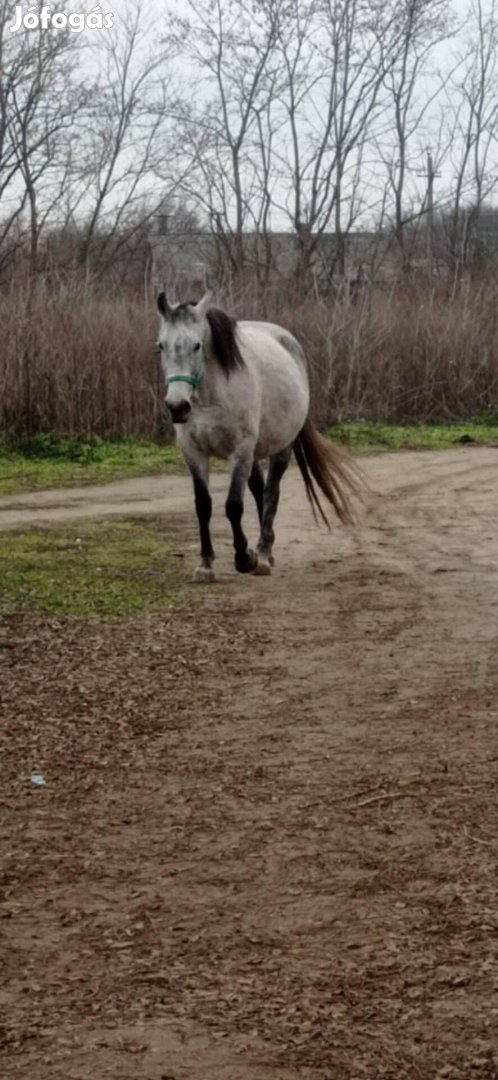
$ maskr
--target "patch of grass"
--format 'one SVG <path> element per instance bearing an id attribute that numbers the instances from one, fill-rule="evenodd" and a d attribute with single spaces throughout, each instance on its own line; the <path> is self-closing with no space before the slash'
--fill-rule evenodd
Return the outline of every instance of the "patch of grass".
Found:
<path id="1" fill-rule="evenodd" d="M 341 443 L 354 453 L 367 453 L 413 449 L 446 449 L 472 442 L 483 445 L 498 441 L 498 417 L 494 415 L 473 421 L 450 424 L 399 426 L 355 422 L 339 424 L 328 430 L 328 436 L 334 441 Z"/>
<path id="2" fill-rule="evenodd" d="M 87 520 L 21 531 L 0 532 L 0 614 L 8 614 L 20 610 L 43 614 L 95 617 L 118 617 L 141 611 L 160 610 L 180 603 L 180 559 L 175 556 L 176 545 L 162 520 L 153 518 L 111 521 Z"/>
<path id="3" fill-rule="evenodd" d="M 10 448 L 6 442 L 0 443 L 0 496 L 30 491 L 110 482 L 122 478 L 182 470 L 184 466 L 182 457 L 176 446 L 147 442 L 132 438 L 109 440 L 93 439 L 57 439 L 49 435 L 42 435 L 27 444 Z"/>

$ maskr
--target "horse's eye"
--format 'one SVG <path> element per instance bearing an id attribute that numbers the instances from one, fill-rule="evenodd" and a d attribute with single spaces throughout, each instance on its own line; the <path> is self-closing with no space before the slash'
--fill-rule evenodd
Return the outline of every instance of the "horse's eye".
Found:
<path id="1" fill-rule="evenodd" d="M 194 351 L 198 351 L 199 350 L 201 346 L 200 343 L 197 343 L 194 347 Z"/>

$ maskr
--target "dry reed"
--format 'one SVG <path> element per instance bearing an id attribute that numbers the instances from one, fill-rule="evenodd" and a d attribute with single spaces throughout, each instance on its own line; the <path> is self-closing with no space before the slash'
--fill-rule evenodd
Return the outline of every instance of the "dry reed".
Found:
<path id="1" fill-rule="evenodd" d="M 327 300 L 290 293 L 288 286 L 264 293 L 251 284 L 216 299 L 238 316 L 271 319 L 291 329 L 304 345 L 310 364 L 314 418 L 321 426 L 336 420 L 359 419 L 396 423 L 459 420 L 485 411 L 498 403 L 498 287 L 493 280 L 465 281 L 454 293 L 443 283 L 365 287 L 353 297 L 346 295 Z M 157 324 L 155 309 L 147 311 L 142 296 L 116 293 L 101 295 L 95 287 L 76 285 L 51 290 L 41 284 L 25 290 L 18 284 L 0 294 L 0 428 L 18 439 L 45 431 L 60 435 L 86 435 L 155 437 L 164 427 L 164 396 L 158 359 L 153 353 Z"/>

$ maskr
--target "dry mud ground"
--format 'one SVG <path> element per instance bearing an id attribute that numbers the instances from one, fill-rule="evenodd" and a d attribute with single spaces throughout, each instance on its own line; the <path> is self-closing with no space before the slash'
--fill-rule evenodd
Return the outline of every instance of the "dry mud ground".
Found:
<path id="1" fill-rule="evenodd" d="M 6 619 L 1 630 L 3 958 L 0 985 L 1 1080 L 406 1080 L 489 1080 L 498 1076 L 497 728 L 498 710 L 498 449 L 472 449 L 371 458 L 363 464 L 371 486 L 362 522 L 355 531 L 315 529 L 297 471 L 287 475 L 279 520 L 276 570 L 271 579 L 238 577 L 232 570 L 228 528 L 221 513 L 226 477 L 215 477 L 219 583 L 196 591 L 188 610 L 111 625 Z M 191 572 L 197 546 L 188 479 L 168 476 L 96 489 L 3 499 L 0 524 L 92 513 L 167 512 L 189 538 L 184 567 Z M 33 769 L 47 775 L 48 787 L 37 791 L 28 780 Z"/>

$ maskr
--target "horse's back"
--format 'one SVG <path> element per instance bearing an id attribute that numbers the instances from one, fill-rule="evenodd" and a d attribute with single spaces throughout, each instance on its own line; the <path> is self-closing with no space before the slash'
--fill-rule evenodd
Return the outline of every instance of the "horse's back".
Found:
<path id="1" fill-rule="evenodd" d="M 238 322 L 237 327 L 238 331 L 247 331 L 250 337 L 259 339 L 267 337 L 271 342 L 275 342 L 284 350 L 284 354 L 298 364 L 300 368 L 306 369 L 306 360 L 303 348 L 291 332 L 279 325 L 270 322 L 242 320 Z"/>

